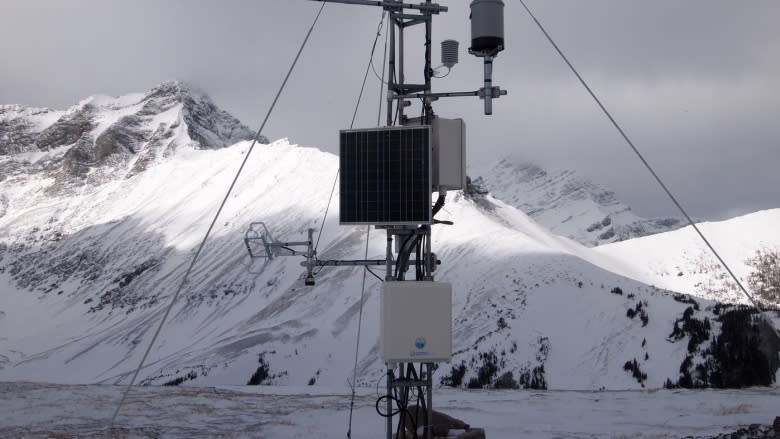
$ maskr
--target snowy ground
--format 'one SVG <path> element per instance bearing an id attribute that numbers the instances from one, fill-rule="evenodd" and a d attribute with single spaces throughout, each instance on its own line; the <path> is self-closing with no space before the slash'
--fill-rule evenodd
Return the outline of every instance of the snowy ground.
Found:
<path id="1" fill-rule="evenodd" d="M 347 430 L 349 399 L 347 391 L 312 387 L 242 387 L 220 388 L 190 387 L 141 387 L 133 390 L 111 435 L 108 429 L 109 420 L 124 387 L 88 385 L 72 386 L 25 383 L 0 383 L 0 437 L 42 437 L 71 438 L 115 437 L 126 438 L 161 437 L 180 437 L 345 438 Z M 485 427 L 488 438 L 549 437 L 705 437 L 731 432 L 750 424 L 771 425 L 774 417 L 780 415 L 780 388 L 715 391 L 693 391 L 677 390 L 592 392 L 570 391 L 459 391 L 438 388 L 434 395 L 436 408 L 476 426 Z M 376 389 L 359 389 L 353 425 L 352 438 L 384 438 L 384 422 L 375 412 Z"/>

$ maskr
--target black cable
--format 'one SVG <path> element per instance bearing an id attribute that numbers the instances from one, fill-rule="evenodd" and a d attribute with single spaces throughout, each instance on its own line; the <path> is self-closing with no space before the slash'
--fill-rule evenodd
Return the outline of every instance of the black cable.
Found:
<path id="1" fill-rule="evenodd" d="M 451 72 L 451 68 L 448 68 L 448 70 L 446 74 L 442 76 L 437 76 L 433 75 L 433 78 L 441 79 L 447 77 Z"/>
<path id="2" fill-rule="evenodd" d="M 421 409 L 424 416 L 425 421 L 423 424 L 423 428 L 430 428 L 431 420 L 427 419 L 427 407 L 425 397 L 422 386 L 416 386 L 417 392 L 417 400 L 415 418 L 419 425 L 420 413 Z M 420 371 L 419 376 L 414 372 L 414 379 L 418 381 L 423 375 L 423 363 L 420 363 Z M 417 431 L 415 428 L 415 437 L 417 437 Z M 410 364 L 413 370 L 413 366 L 414 365 Z"/>
<path id="3" fill-rule="evenodd" d="M 416 433 L 417 427 L 417 423 L 408 408 L 408 404 L 404 404 L 402 400 L 398 396 L 382 395 L 376 400 L 375 407 L 376 411 L 381 417 L 385 418 L 397 416 L 398 414 L 407 415 L 406 420 L 410 421 L 414 429 L 414 438 L 418 437 Z M 386 400 L 389 399 L 394 402 L 398 409 L 388 414 L 382 411 L 380 408 L 382 401 Z M 397 432 L 395 437 L 399 437 Z M 400 422 L 399 427 L 400 429 Z"/>
<path id="4" fill-rule="evenodd" d="M 405 425 L 407 420 L 411 421 L 414 433 L 414 438 L 417 439 L 416 431 L 417 429 L 417 421 L 412 417 L 411 413 L 408 409 L 410 387 L 404 387 L 401 391 L 400 405 L 402 409 L 403 414 L 396 430 L 396 437 L 400 437 L 400 432 L 402 428 L 409 430 Z M 413 365 L 410 362 L 407 367 L 406 378 L 407 380 L 411 375 L 409 368 L 413 369 Z M 403 365 L 401 365 L 399 370 L 403 371 Z M 401 378 L 404 378 L 402 374 Z"/>
<path id="5" fill-rule="evenodd" d="M 404 250 L 412 236 L 411 234 L 405 237 L 399 248 L 398 257 L 396 261 L 395 275 L 395 279 L 399 279 L 400 270 L 403 263 L 403 256 Z"/>
<path id="6" fill-rule="evenodd" d="M 280 246 L 280 248 L 287 250 L 293 253 L 295 253 L 295 250 L 289 247 L 285 246 Z"/>
<path id="7" fill-rule="evenodd" d="M 381 83 L 385 85 L 389 85 L 385 80 L 381 78 L 381 77 L 376 71 L 375 67 L 373 63 L 373 58 L 371 61 L 371 68 L 375 76 Z"/>
<path id="8" fill-rule="evenodd" d="M 377 274 L 370 268 L 367 266 L 363 267 L 371 274 L 375 277 L 381 282 L 384 282 L 384 279 L 382 278 Z"/>
<path id="9" fill-rule="evenodd" d="M 325 266 L 323 265 L 321 265 L 318 270 L 312 275 L 316 277 L 325 269 Z"/>
<path id="10" fill-rule="evenodd" d="M 422 248 L 424 244 L 425 240 L 425 235 L 421 234 L 417 240 L 416 251 L 416 259 L 415 263 L 416 273 L 416 280 L 419 281 L 423 280 L 424 276 L 422 266 Z"/>
<path id="11" fill-rule="evenodd" d="M 376 412 L 383 418 L 393 417 L 400 414 L 406 421 L 406 418 L 410 419 L 414 427 L 415 433 L 416 435 L 416 423 L 408 409 L 408 405 L 404 400 L 408 398 L 408 387 L 404 389 L 407 391 L 404 395 L 399 396 L 398 390 L 395 386 L 392 391 L 393 395 L 383 395 L 378 397 L 375 404 Z M 395 403 L 398 408 L 394 411 L 391 409 L 389 413 L 383 412 L 380 408 L 381 403 L 385 400 L 389 400 Z M 402 422 L 399 422 L 395 437 L 400 437 L 399 433 Z M 393 380 L 395 379 L 392 372 L 387 372 L 390 376 L 389 379 Z M 401 378 L 403 378 L 403 367 L 401 364 Z"/>
<path id="12" fill-rule="evenodd" d="M 383 74 L 380 76 L 376 71 L 373 61 L 373 55 L 370 60 L 370 65 L 373 72 L 375 76 L 380 82 L 384 86 L 389 86 L 389 83 L 385 81 L 384 76 L 384 64 L 382 70 Z M 383 65 L 386 60 L 387 54 L 387 50 L 388 34 L 386 31 L 385 35 L 384 52 Z M 389 23 L 391 17 L 388 17 L 388 26 L 392 24 Z"/>
<path id="13" fill-rule="evenodd" d="M 409 258 L 413 249 L 411 241 L 414 237 L 416 240 L 416 231 L 412 231 L 412 233 L 406 237 L 404 241 L 399 249 L 399 254 L 398 259 L 396 265 L 396 269 L 395 276 L 397 280 L 401 274 L 401 270 L 402 266 L 405 269 L 408 265 Z"/>
<path id="14" fill-rule="evenodd" d="M 444 192 L 440 192 L 438 195 L 437 200 L 432 208 L 432 217 L 436 217 L 434 216 L 442 209 L 445 204 L 446 198 L 446 191 Z"/>
<path id="15" fill-rule="evenodd" d="M 400 400 L 394 396 L 388 395 L 381 395 L 377 400 L 375 404 L 376 412 L 382 417 L 386 418 L 395 416 L 399 414 L 402 410 L 400 404 Z M 396 404 L 399 408 L 395 411 L 391 411 L 390 414 L 381 411 L 380 407 L 382 401 L 387 399 L 391 399 L 389 400 L 396 402 Z"/>
<path id="16" fill-rule="evenodd" d="M 396 125 L 398 120 L 402 103 L 402 101 L 401 100 L 397 100 L 396 109 L 394 117 L 392 124 L 394 126 Z M 393 70 L 393 84 L 395 84 L 397 79 L 395 70 Z"/>
<path id="17" fill-rule="evenodd" d="M 523 0 L 519 0 L 522 5 L 553 47 L 558 53 L 578 79 L 583 86 L 643 164 L 651 174 L 677 208 L 683 215 L 690 225 L 725 269 L 743 293 L 760 313 L 760 308 L 755 300 L 742 284 L 738 278 L 694 222 L 685 209 L 664 183 L 645 158 L 606 108 L 585 81 L 542 25 Z M 773 327 L 774 325 L 771 319 L 766 319 Z"/>
<path id="18" fill-rule="evenodd" d="M 385 85 L 390 85 L 385 83 L 384 76 L 387 61 L 388 41 L 389 32 L 386 31 L 384 44 L 383 55 L 382 76 L 380 79 L 380 90 L 378 102 L 378 109 L 376 125 L 377 127 L 381 126 L 382 106 L 384 95 L 384 89 Z M 390 26 L 391 17 L 389 15 L 387 19 L 388 22 L 388 26 Z M 371 65 L 373 70 L 373 57 L 371 60 Z"/>

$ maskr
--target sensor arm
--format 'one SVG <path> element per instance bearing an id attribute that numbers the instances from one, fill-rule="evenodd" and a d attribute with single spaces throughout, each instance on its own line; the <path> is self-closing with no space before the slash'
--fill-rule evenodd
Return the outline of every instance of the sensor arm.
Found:
<path id="1" fill-rule="evenodd" d="M 312 263 L 316 266 L 320 267 L 349 266 L 385 266 L 387 261 L 384 259 L 376 259 L 372 260 L 368 259 L 364 260 L 321 260 L 317 259 Z M 418 260 L 414 259 L 409 261 L 409 265 L 417 264 Z M 436 259 L 433 263 L 436 265 L 441 265 L 441 260 Z M 306 267 L 308 262 L 302 261 L 299 265 Z"/>
<path id="2" fill-rule="evenodd" d="M 453 92 L 431 93 L 415 93 L 393 96 L 394 99 L 408 99 L 429 98 L 436 99 L 444 97 L 466 97 L 477 96 L 481 98 L 485 96 L 485 88 L 480 89 L 480 90 L 464 92 Z M 492 98 L 496 98 L 507 95 L 507 90 L 504 90 L 499 87 L 491 87 L 492 94 L 491 92 L 490 94 Z"/>
<path id="3" fill-rule="evenodd" d="M 390 10 L 395 11 L 405 9 L 413 9 L 434 14 L 438 14 L 441 12 L 448 12 L 448 7 L 430 3 L 413 4 L 390 0 L 309 0 L 311 1 L 326 2 L 361 5 L 374 6 L 378 6 L 382 7 L 386 10 Z"/>

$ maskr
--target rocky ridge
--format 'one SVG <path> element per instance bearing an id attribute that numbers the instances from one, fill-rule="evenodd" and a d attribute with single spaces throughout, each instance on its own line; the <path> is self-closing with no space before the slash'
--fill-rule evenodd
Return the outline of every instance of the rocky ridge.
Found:
<path id="1" fill-rule="evenodd" d="M 65 111 L 9 105 L 0 106 L 0 170 L 5 177 L 44 171 L 61 183 L 105 180 L 99 176 L 114 176 L 119 172 L 130 176 L 142 171 L 151 163 L 182 147 L 201 149 L 223 148 L 254 137 L 254 133 L 233 116 L 217 107 L 207 95 L 191 85 L 178 81 L 169 81 L 155 87 L 146 93 L 112 97 L 97 95 L 87 98 Z M 267 139 L 260 138 L 261 143 L 268 143 Z"/>
<path id="2" fill-rule="evenodd" d="M 582 177 L 572 170 L 548 170 L 514 157 L 507 157 L 488 169 L 478 170 L 474 184 L 522 211 L 555 233 L 569 238 L 590 247 L 673 230 L 685 225 L 679 218 L 642 218 L 635 214 L 630 207 L 618 200 L 614 192 Z"/>

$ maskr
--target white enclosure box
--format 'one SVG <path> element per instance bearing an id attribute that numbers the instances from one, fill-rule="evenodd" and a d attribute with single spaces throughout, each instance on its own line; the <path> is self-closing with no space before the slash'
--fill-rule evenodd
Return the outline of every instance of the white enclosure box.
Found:
<path id="1" fill-rule="evenodd" d="M 452 286 L 448 283 L 421 281 L 406 281 L 396 282 L 384 281 L 380 309 L 380 343 L 382 360 L 387 363 L 410 362 L 449 362 L 452 356 Z"/>
<path id="2" fill-rule="evenodd" d="M 445 119 L 437 116 L 433 122 L 432 180 L 433 184 L 433 190 L 460 190 L 465 188 L 466 182 L 466 135 L 465 124 L 462 119 Z"/>

